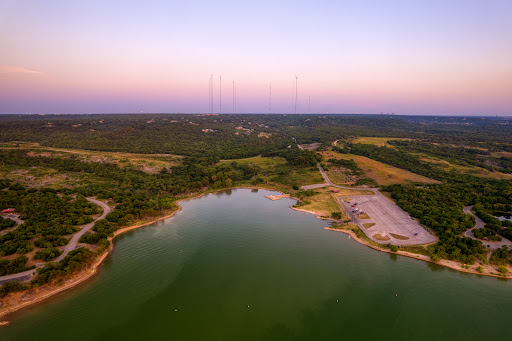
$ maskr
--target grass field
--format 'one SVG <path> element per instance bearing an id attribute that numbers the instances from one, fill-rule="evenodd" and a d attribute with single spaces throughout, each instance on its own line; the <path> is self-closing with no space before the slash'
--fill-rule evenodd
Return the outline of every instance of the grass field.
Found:
<path id="1" fill-rule="evenodd" d="M 337 199 L 340 193 L 333 193 L 332 190 L 335 187 L 326 187 L 324 188 L 320 188 L 315 190 L 316 194 L 305 198 L 306 201 L 310 202 L 309 204 L 301 205 L 299 208 L 314 212 L 318 215 L 324 217 L 330 217 L 333 212 L 342 212 L 342 219 L 349 219 L 346 213 L 338 202 Z M 340 191 L 355 192 L 350 190 L 342 190 Z"/>
<path id="2" fill-rule="evenodd" d="M 328 171 L 326 171 L 326 173 L 329 179 L 334 183 L 340 185 L 346 184 L 346 179 L 342 171 L 338 168 L 336 168 L 332 166 L 330 166 Z"/>
<path id="3" fill-rule="evenodd" d="M 226 160 L 221 160 L 220 163 L 228 163 L 235 162 L 239 163 L 248 164 L 260 167 L 265 170 L 273 168 L 277 166 L 286 164 L 286 160 L 284 158 L 276 157 L 265 157 L 257 156 L 259 157 L 254 157 L 242 159 Z"/>
<path id="4" fill-rule="evenodd" d="M 307 197 L 306 200 L 311 203 L 305 205 L 301 205 L 300 208 L 306 210 L 315 212 L 318 215 L 324 217 L 331 217 L 332 212 L 341 212 L 346 218 L 346 215 L 341 209 L 333 197 L 332 197 L 330 192 L 323 189 L 319 189 L 317 194 Z"/>
<path id="5" fill-rule="evenodd" d="M 343 154 L 331 151 L 326 151 L 321 153 L 325 160 L 326 159 L 334 158 L 339 159 L 353 159 L 366 174 L 366 176 L 375 180 L 377 184 L 382 186 L 396 184 L 400 184 L 416 182 L 427 183 L 425 184 L 440 183 L 437 181 L 399 168 L 398 168 L 373 160 L 366 157 L 349 154 Z"/>
<path id="6" fill-rule="evenodd" d="M 461 173 L 470 174 L 477 176 L 497 179 L 500 180 L 508 180 L 512 179 L 510 175 L 498 172 L 492 172 L 484 168 L 458 165 L 449 162 L 445 160 L 428 156 L 421 155 L 420 160 L 436 164 L 442 167 L 445 171 L 449 171 L 454 170 Z"/>
<path id="7" fill-rule="evenodd" d="M 164 167 L 171 167 L 181 164 L 181 160 L 182 156 L 167 154 L 142 154 L 115 152 L 110 152 L 83 150 L 77 149 L 54 148 L 41 146 L 37 143 L 16 142 L 0 143 L 0 148 L 10 149 L 17 148 L 30 150 L 34 156 L 51 156 L 56 153 L 60 158 L 64 154 L 70 154 L 77 155 L 84 160 L 95 162 L 108 162 L 117 164 L 121 167 L 125 167 L 130 166 L 149 173 L 155 173 L 160 171 Z"/>
<path id="8" fill-rule="evenodd" d="M 406 140 L 408 139 L 399 138 L 379 137 L 360 137 L 353 140 L 352 143 L 356 144 L 358 143 L 365 144 L 369 144 L 378 146 L 395 147 L 387 143 L 390 140 Z"/>
<path id="9" fill-rule="evenodd" d="M 289 166 L 284 158 L 276 157 L 253 157 L 251 158 L 219 161 L 222 163 L 236 162 L 242 164 L 249 164 L 260 168 L 260 173 L 257 175 L 265 182 L 275 182 L 286 185 L 292 186 L 296 185 L 299 186 L 320 183 L 324 181 L 320 173 L 316 167 L 304 168 L 300 168 Z"/>

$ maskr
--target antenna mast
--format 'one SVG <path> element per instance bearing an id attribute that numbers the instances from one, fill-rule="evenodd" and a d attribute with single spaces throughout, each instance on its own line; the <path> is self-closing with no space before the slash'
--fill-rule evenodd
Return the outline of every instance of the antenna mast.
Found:
<path id="1" fill-rule="evenodd" d="M 297 111 L 297 102 L 298 86 L 298 75 L 295 75 L 295 99 L 294 112 L 296 115 Z"/>
<path id="2" fill-rule="evenodd" d="M 210 86 L 209 103 L 209 113 L 213 113 L 213 74 L 211 74 L 210 81 Z"/>
<path id="3" fill-rule="evenodd" d="M 271 105 L 272 91 L 272 87 L 270 82 L 269 97 L 269 101 L 268 112 L 270 115 L 271 111 Z"/>
<path id="4" fill-rule="evenodd" d="M 220 89 L 219 96 L 219 113 L 222 113 L 222 78 L 220 74 L 219 79 L 219 91 Z"/>

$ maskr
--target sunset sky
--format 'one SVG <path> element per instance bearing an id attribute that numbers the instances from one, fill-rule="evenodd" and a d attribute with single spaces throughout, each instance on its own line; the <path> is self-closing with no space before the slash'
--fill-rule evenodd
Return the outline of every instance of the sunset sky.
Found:
<path id="1" fill-rule="evenodd" d="M 232 88 L 235 81 L 237 92 L 237 113 L 267 113 L 269 109 L 269 88 L 272 83 L 272 112 L 286 113 L 294 111 L 293 102 L 295 75 L 298 75 L 297 113 L 370 113 L 488 115 L 512 115 L 512 0 L 401 0 L 231 1 L 150 1 L 0 0 L 0 113 L 123 113 L 127 112 L 204 113 L 209 111 L 209 80 L 212 73 L 214 80 L 214 111 L 219 112 L 219 77 L 222 76 L 222 113 L 232 113 Z"/>

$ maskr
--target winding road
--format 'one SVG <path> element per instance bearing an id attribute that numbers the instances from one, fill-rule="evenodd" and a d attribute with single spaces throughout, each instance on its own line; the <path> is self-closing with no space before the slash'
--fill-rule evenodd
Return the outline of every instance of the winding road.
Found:
<path id="1" fill-rule="evenodd" d="M 488 248 L 491 250 L 495 250 L 502 247 L 506 245 L 510 248 L 512 248 L 512 241 L 502 237 L 502 241 L 490 241 L 478 239 L 475 237 L 472 231 L 473 229 L 482 228 L 485 226 L 485 222 L 471 212 L 472 206 L 467 206 L 463 208 L 464 213 L 474 216 L 476 221 L 475 226 L 464 233 L 465 236 L 475 240 L 478 240 L 484 244 Z"/>
<path id="2" fill-rule="evenodd" d="M 75 249 L 81 236 L 94 227 L 94 223 L 97 221 L 105 218 L 107 214 L 111 212 L 111 209 L 108 205 L 101 201 L 89 197 L 85 199 L 103 208 L 103 213 L 91 223 L 82 226 L 79 232 L 75 233 L 68 244 L 64 247 L 63 252 L 60 256 L 52 262 L 58 262 L 62 260 L 69 252 Z M 4 276 L 0 276 L 0 285 L 7 282 L 12 281 L 17 281 L 21 282 L 30 280 L 32 276 L 36 274 L 36 269 L 32 269 L 26 271 Z M 37 266 L 44 266 L 44 263 L 42 263 Z"/>
<path id="3" fill-rule="evenodd" d="M 53 261 L 58 262 L 62 260 L 69 252 L 75 249 L 78 242 L 81 236 L 94 227 L 94 223 L 99 220 L 104 219 L 108 213 L 110 213 L 111 209 L 108 205 L 101 201 L 91 198 L 85 198 L 90 202 L 95 204 L 103 208 L 103 212 L 102 215 L 89 224 L 83 225 L 80 231 L 74 234 L 70 241 L 65 247 L 62 254 Z"/>

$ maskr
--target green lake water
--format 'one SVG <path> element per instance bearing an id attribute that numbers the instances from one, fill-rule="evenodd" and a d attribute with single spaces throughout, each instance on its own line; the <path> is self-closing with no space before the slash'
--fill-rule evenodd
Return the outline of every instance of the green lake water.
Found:
<path id="1" fill-rule="evenodd" d="M 379 252 L 359 244 L 343 233 L 324 230 L 328 223 L 308 214 L 288 209 L 296 202 L 292 199 L 268 200 L 263 196 L 276 192 L 238 189 L 181 202 L 183 209 L 173 217 L 149 226 L 128 232 L 116 239 L 114 252 L 110 255 L 95 278 L 53 299 L 10 316 L 11 324 L 0 328 L 0 340 L 318 340 L 507 340 L 512 309 L 511 281 L 466 274 L 412 259 Z"/>

